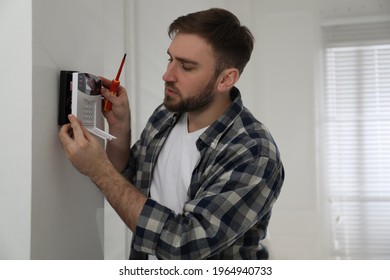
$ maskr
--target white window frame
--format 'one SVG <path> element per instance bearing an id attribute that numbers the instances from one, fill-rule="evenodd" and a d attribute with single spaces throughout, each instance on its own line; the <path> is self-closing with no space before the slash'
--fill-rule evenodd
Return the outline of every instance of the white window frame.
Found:
<path id="1" fill-rule="evenodd" d="M 320 112 L 321 125 L 320 138 L 321 149 L 320 156 L 320 173 L 327 196 L 327 210 L 330 229 L 330 243 L 331 257 L 338 259 L 390 259 L 390 77 L 390 21 L 386 20 L 375 22 L 360 22 L 345 24 L 328 25 L 324 26 L 324 60 L 325 66 L 324 93 L 321 99 Z M 360 73 L 360 77 L 352 77 L 358 73 L 351 73 L 352 62 L 356 61 L 352 56 L 357 53 L 363 54 L 361 62 L 367 63 L 363 56 L 388 53 L 389 62 L 386 67 L 388 72 L 385 77 L 387 85 L 381 86 L 384 82 L 382 70 L 375 69 L 366 73 Z M 362 81 L 375 80 L 377 84 L 370 89 L 380 99 L 371 109 L 369 104 L 375 97 L 368 93 Z M 378 149 L 382 144 L 384 158 L 379 158 L 382 152 L 376 154 L 371 149 L 376 143 Z M 377 109 L 384 106 L 381 116 L 363 111 L 369 109 L 373 110 Z M 342 62 L 345 56 L 349 55 L 351 59 L 345 59 L 346 66 L 331 66 L 335 61 Z M 357 91 L 364 102 L 359 102 L 356 97 Z M 344 141 L 349 138 L 349 145 L 337 143 Z M 363 140 L 370 145 L 358 143 L 357 139 Z M 335 69 L 342 69 L 342 72 L 331 72 Z M 365 128 L 363 124 L 370 122 L 370 126 Z M 379 138 L 380 132 L 385 134 L 384 138 Z M 355 149 L 351 149 L 351 145 L 360 145 Z M 383 179 L 383 183 L 377 181 L 378 176 Z M 354 81 L 357 89 L 352 91 Z M 368 151 L 361 153 L 362 147 Z M 332 107 L 328 103 L 335 104 L 340 104 Z M 351 124 L 346 126 L 349 117 Z M 353 113 L 346 109 L 357 110 Z M 350 104 L 356 101 L 355 107 Z M 343 51 L 346 55 L 339 56 Z M 355 129 L 350 129 L 353 123 Z M 346 157 L 351 157 L 349 163 Z M 381 173 L 380 168 L 386 169 Z M 343 81 L 345 88 L 341 88 Z"/>

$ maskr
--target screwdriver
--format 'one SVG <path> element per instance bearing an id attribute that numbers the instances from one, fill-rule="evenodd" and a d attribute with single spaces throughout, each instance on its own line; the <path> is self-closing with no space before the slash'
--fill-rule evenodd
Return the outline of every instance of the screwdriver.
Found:
<path id="1" fill-rule="evenodd" d="M 111 93 L 116 95 L 116 92 L 120 84 L 119 78 L 125 61 L 126 55 L 126 53 L 125 53 L 121 63 L 115 79 L 113 80 L 112 81 L 111 85 L 109 90 Z M 111 110 L 112 108 L 112 103 L 105 99 L 104 100 L 104 104 L 103 108 L 106 112 Z"/>

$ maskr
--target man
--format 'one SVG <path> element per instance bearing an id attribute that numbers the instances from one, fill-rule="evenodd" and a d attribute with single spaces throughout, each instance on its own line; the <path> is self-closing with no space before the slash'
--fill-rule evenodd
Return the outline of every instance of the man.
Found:
<path id="1" fill-rule="evenodd" d="M 172 41 L 168 49 L 169 62 L 163 78 L 165 82 L 165 96 L 163 104 L 157 108 L 149 120 L 138 142 L 130 149 L 130 112 L 126 90 L 122 87 L 118 88 L 117 96 L 109 93 L 110 81 L 102 78 L 103 84 L 102 95 L 113 104 L 112 111 L 105 113 L 110 133 L 119 139 L 108 142 L 105 153 L 98 141 L 86 130 L 74 116 L 69 116 L 70 124 L 62 126 L 59 136 L 67 156 L 79 171 L 90 177 L 134 234 L 130 259 L 156 258 L 161 259 L 264 259 L 268 257 L 267 250 L 259 243 L 265 236 L 273 205 L 280 192 L 284 176 L 284 171 L 277 146 L 266 128 L 243 106 L 240 93 L 235 85 L 250 57 L 253 47 L 253 37 L 249 30 L 243 26 L 233 14 L 223 9 L 210 9 L 178 18 L 170 25 L 169 32 Z"/>

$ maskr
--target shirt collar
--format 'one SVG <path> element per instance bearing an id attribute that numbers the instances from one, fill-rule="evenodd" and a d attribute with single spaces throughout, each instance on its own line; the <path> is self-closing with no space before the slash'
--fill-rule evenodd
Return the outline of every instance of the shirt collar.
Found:
<path id="1" fill-rule="evenodd" d="M 231 105 L 219 119 L 209 126 L 209 127 L 199 138 L 197 142 L 197 146 L 198 150 L 202 149 L 204 145 L 214 148 L 216 147 L 225 131 L 230 127 L 243 109 L 243 105 L 240 92 L 237 87 L 233 87 L 230 93 L 230 97 L 232 101 Z"/>

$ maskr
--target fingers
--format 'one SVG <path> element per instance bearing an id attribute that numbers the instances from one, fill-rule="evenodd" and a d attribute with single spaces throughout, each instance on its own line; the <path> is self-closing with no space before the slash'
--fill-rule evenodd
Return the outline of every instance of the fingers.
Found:
<path id="1" fill-rule="evenodd" d="M 103 87 L 101 90 L 101 93 L 104 98 L 110 101 L 110 102 L 115 100 L 118 97 L 115 94 L 111 93 L 108 89 Z"/>
<path id="2" fill-rule="evenodd" d="M 112 104 L 112 110 L 108 111 L 103 111 L 104 118 L 105 116 L 111 129 L 113 125 L 123 121 L 127 122 L 130 118 L 130 111 L 128 98 L 126 89 L 122 86 L 118 87 L 116 94 L 113 94 L 109 91 L 112 81 L 108 79 L 103 77 L 99 77 L 101 80 L 103 86 L 101 90 L 101 95 Z"/>
<path id="3" fill-rule="evenodd" d="M 88 140 L 88 142 L 94 141 L 96 140 L 95 136 L 94 136 L 83 126 L 81 126 L 81 127 L 83 131 L 83 136 L 86 137 L 84 138 Z"/>
<path id="4" fill-rule="evenodd" d="M 70 122 L 71 127 L 73 130 L 74 138 L 76 139 L 80 139 L 84 138 L 85 135 L 84 130 L 79 120 L 73 115 L 69 115 L 68 118 Z"/>
<path id="5" fill-rule="evenodd" d="M 71 122 L 62 126 L 59 132 L 59 136 L 60 140 L 64 147 L 69 145 L 73 143 L 75 141 L 79 141 L 85 139 L 90 139 L 90 133 L 83 127 L 78 119 L 73 115 L 69 115 L 68 117 L 69 121 Z"/>
<path id="6" fill-rule="evenodd" d="M 101 174 L 96 169 L 97 165 L 93 164 L 91 166 L 90 162 L 101 162 L 108 159 L 101 144 L 80 122 L 75 116 L 69 114 L 68 118 L 70 123 L 62 126 L 59 133 L 59 137 L 66 155 L 76 169 L 83 174 L 91 177 L 97 174 Z"/>
<path id="7" fill-rule="evenodd" d="M 106 92 L 110 92 L 106 89 L 109 89 L 111 86 L 112 82 L 113 81 L 106 78 L 100 76 L 99 78 L 101 79 L 103 87 L 102 92 L 102 96 L 103 94 L 103 90 L 106 90 Z M 118 96 L 126 92 L 125 88 L 123 86 L 119 85 L 118 90 L 117 88 L 117 92 L 116 90 Z"/>
<path id="8" fill-rule="evenodd" d="M 72 142 L 72 139 L 70 135 L 71 126 L 70 124 L 66 124 L 62 126 L 59 132 L 59 136 L 60 142 L 61 142 L 63 147 L 67 146 L 68 145 Z"/>
<path id="9" fill-rule="evenodd" d="M 129 110 L 128 98 L 127 97 L 126 91 L 124 87 L 119 86 L 118 90 L 117 95 L 113 94 L 114 93 L 109 92 L 109 90 L 105 88 L 102 88 L 101 93 L 104 98 L 109 101 L 113 105 L 112 110 L 116 111 L 121 110 Z"/>
<path id="10" fill-rule="evenodd" d="M 102 82 L 102 85 L 106 88 L 110 88 L 112 81 L 104 77 L 100 77 L 102 76 L 99 77 Z"/>
<path id="11" fill-rule="evenodd" d="M 104 98 L 104 102 L 108 101 L 109 102 L 112 104 L 112 108 L 115 108 L 121 103 L 119 99 L 116 94 L 114 94 L 105 88 L 102 88 L 101 93 Z M 103 110 L 103 111 L 104 116 L 107 111 L 110 112 L 111 110 Z"/>

